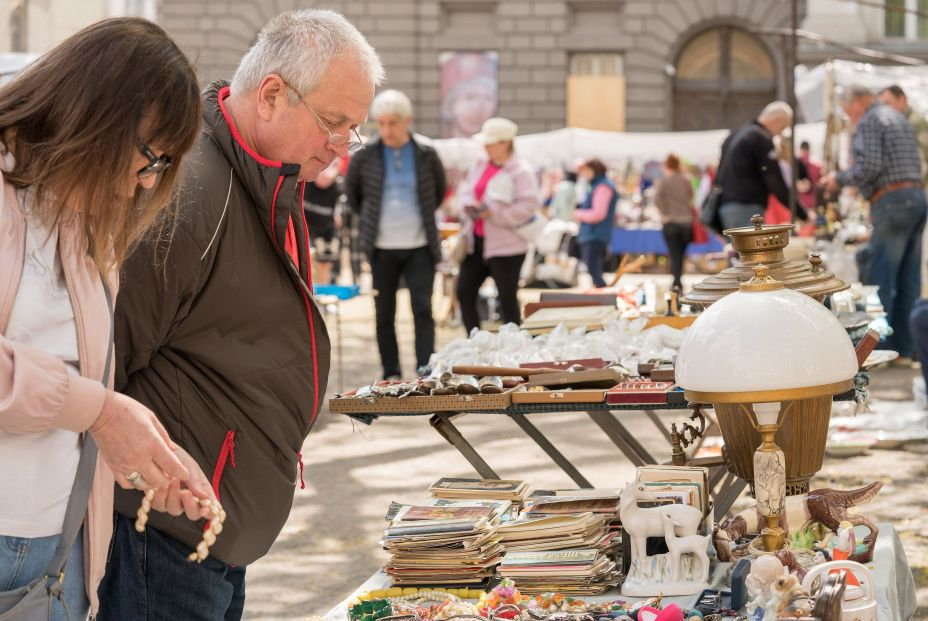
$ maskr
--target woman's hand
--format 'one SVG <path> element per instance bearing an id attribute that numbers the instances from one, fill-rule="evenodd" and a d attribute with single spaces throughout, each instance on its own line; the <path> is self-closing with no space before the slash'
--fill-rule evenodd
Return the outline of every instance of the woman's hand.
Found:
<path id="1" fill-rule="evenodd" d="M 204 499 L 213 501 L 217 500 L 209 480 L 196 462 L 184 449 L 176 447 L 175 454 L 191 474 L 183 483 L 175 478 L 167 487 L 157 490 L 152 501 L 152 508 L 157 511 L 163 511 L 175 516 L 185 514 L 189 520 L 209 519 L 211 515 L 209 508 L 201 506 L 199 500 Z"/>
<path id="2" fill-rule="evenodd" d="M 174 452 L 177 447 L 171 442 L 166 430 L 149 409 L 129 397 L 113 391 L 107 391 L 102 411 L 89 430 L 98 445 L 100 454 L 113 472 L 119 485 L 125 489 L 156 489 L 168 486 L 172 480 L 186 481 L 191 473 Z M 130 483 L 126 477 L 138 473 L 144 480 L 137 486 Z"/>

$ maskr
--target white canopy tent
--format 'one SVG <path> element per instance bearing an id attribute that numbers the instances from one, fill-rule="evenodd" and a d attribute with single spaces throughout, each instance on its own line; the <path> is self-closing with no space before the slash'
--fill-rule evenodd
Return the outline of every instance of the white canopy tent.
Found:
<path id="1" fill-rule="evenodd" d="M 598 131 L 574 128 L 566 128 L 548 132 L 517 137 L 515 145 L 518 153 L 537 169 L 545 169 L 572 167 L 579 160 L 596 157 L 611 165 L 631 163 L 638 168 L 651 161 L 661 161 L 670 153 L 676 153 L 682 160 L 705 166 L 718 160 L 721 146 L 728 134 L 729 130 L 716 130 L 689 132 L 665 132 L 659 133 Z M 461 170 L 467 169 L 485 155 L 482 147 L 472 139 L 455 138 L 431 140 L 446 167 Z M 825 123 L 797 125 L 798 141 L 808 140 L 814 152 L 820 152 L 825 136 Z"/>
<path id="2" fill-rule="evenodd" d="M 824 121 L 826 112 L 826 90 L 831 79 L 832 96 L 836 96 L 842 87 L 858 85 L 870 88 L 875 92 L 894 84 L 899 85 L 906 93 L 909 104 L 913 109 L 923 113 L 928 113 L 928 66 L 886 66 L 843 60 L 834 60 L 807 70 L 800 68 L 796 76 L 796 94 L 799 107 L 805 120 L 811 122 Z"/>

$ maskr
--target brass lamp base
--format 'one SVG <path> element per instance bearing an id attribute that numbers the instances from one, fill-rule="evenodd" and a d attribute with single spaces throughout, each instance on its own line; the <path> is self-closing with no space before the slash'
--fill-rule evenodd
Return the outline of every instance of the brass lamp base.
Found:
<path id="1" fill-rule="evenodd" d="M 769 515 L 764 517 L 766 525 L 762 530 L 760 535 L 763 543 L 764 549 L 769 552 L 776 552 L 786 547 L 786 531 L 779 526 L 780 515 Z"/>

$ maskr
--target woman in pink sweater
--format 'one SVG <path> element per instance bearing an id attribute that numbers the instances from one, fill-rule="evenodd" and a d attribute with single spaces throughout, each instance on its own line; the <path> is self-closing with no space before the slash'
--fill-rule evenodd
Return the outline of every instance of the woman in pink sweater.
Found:
<path id="1" fill-rule="evenodd" d="M 103 573 L 112 526 L 114 480 L 125 488 L 160 489 L 154 508 L 199 519 L 201 513 L 195 497 L 213 498 L 209 483 L 192 459 L 174 446 L 151 410 L 111 389 L 112 303 L 120 265 L 138 236 L 148 229 L 170 201 L 178 164 L 198 136 L 200 105 L 197 80 L 185 56 L 160 27 L 140 18 L 119 18 L 96 23 L 61 43 L 0 90 L 0 155 L 2 159 L 0 202 L 0 500 L 0 592 L 27 587 L 60 592 L 50 610 L 50 619 L 83 619 L 97 610 L 97 586 Z M 91 437 L 98 448 L 86 512 L 74 539 L 59 542 L 79 464 L 94 464 Z M 59 543 L 66 559 L 63 572 L 49 571 Z M 0 617 L 21 598 L 0 598 Z M 86 491 L 72 498 L 78 508 L 87 497 Z"/>

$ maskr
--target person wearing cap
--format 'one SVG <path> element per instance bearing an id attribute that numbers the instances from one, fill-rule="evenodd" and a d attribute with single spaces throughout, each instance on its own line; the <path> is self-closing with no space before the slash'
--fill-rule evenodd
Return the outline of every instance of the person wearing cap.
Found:
<path id="1" fill-rule="evenodd" d="M 414 323 L 417 369 L 425 366 L 434 350 L 435 326 L 432 310 L 432 296 L 437 264 L 441 258 L 441 243 L 434 214 L 445 197 L 446 179 L 443 166 L 434 148 L 416 140 L 410 129 L 413 114 L 410 99 L 398 90 L 386 90 L 375 96 L 371 108 L 371 116 L 378 124 L 379 136 L 351 159 L 346 177 L 345 188 L 348 206 L 360 217 L 360 245 L 371 266 L 376 320 L 376 332 L 384 379 L 399 379 L 402 375 L 395 324 L 397 292 L 402 278 L 408 287 Z"/>
<path id="2" fill-rule="evenodd" d="M 527 162 L 515 154 L 514 141 L 519 127 L 508 119 L 496 117 L 487 120 L 474 138 L 485 147 L 487 157 L 472 169 L 460 188 L 459 198 L 464 220 L 462 230 L 468 241 L 468 253 L 460 267 L 457 285 L 457 294 L 464 326 L 468 333 L 479 327 L 478 302 L 479 290 L 486 278 L 491 275 L 497 287 L 502 323 L 518 323 L 522 320 L 517 296 L 520 272 L 529 243 L 519 235 L 518 229 L 533 219 L 540 208 L 539 189 L 534 171 Z"/>

